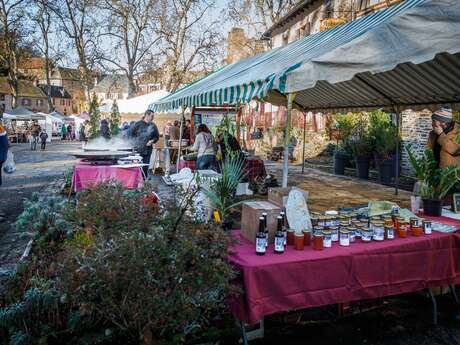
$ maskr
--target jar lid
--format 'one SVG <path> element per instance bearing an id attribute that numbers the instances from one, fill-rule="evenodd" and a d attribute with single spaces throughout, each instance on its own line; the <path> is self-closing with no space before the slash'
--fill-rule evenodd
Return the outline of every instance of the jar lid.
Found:
<path id="1" fill-rule="evenodd" d="M 425 220 L 424 218 L 423 223 L 428 224 L 432 223 L 432 221 L 430 220 Z"/>
<path id="2" fill-rule="evenodd" d="M 350 226 L 346 228 L 348 231 L 354 231 L 357 229 L 355 228 L 356 227 Z"/>
<path id="3" fill-rule="evenodd" d="M 340 233 L 345 234 L 349 234 L 349 231 L 345 229 L 341 229 L 340 232 Z"/>
<path id="4" fill-rule="evenodd" d="M 325 235 L 330 235 L 331 233 L 331 231 L 329 230 L 324 230 L 321 232 Z"/>

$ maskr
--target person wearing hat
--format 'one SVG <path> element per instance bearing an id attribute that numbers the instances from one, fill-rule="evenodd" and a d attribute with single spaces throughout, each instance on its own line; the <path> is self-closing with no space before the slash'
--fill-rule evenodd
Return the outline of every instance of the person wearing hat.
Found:
<path id="1" fill-rule="evenodd" d="M 453 165 L 460 167 L 460 144 L 457 143 L 457 135 L 460 134 L 460 129 L 458 124 L 453 121 L 452 113 L 451 109 L 442 108 L 432 114 L 432 124 L 433 130 L 430 132 L 427 147 L 433 150 L 434 156 L 438 164 L 438 167 L 443 168 Z"/>

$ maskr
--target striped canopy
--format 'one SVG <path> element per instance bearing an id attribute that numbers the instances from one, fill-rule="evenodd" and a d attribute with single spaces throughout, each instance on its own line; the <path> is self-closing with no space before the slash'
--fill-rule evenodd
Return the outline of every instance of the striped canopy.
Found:
<path id="1" fill-rule="evenodd" d="M 287 45 L 227 66 L 197 81 L 150 105 L 149 110 L 165 111 L 182 107 L 223 105 L 249 102 L 253 99 L 266 100 L 276 104 L 286 99 L 282 95 L 293 92 L 298 93 L 295 105 L 303 109 L 328 110 L 332 109 L 378 107 L 393 104 L 422 104 L 460 101 L 460 78 L 447 78 L 448 83 L 441 89 L 432 86 L 434 78 L 442 79 L 446 73 L 438 70 L 449 68 L 458 74 L 460 43 L 460 0 L 406 0 L 401 3 L 330 30 L 311 35 Z M 439 53 L 455 54 L 447 57 L 433 59 Z M 386 73 L 393 73 L 394 84 Z M 441 66 L 432 63 L 441 60 Z M 414 68 L 415 64 L 420 64 L 420 69 Z M 424 73 L 429 73 L 429 78 L 424 77 Z"/>

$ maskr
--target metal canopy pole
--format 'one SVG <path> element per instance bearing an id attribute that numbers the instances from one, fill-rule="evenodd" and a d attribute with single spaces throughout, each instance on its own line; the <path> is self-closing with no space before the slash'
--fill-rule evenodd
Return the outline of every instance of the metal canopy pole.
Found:
<path id="1" fill-rule="evenodd" d="M 289 143 L 290 127 L 292 107 L 293 102 L 295 97 L 295 93 L 290 93 L 288 94 L 287 103 L 287 113 L 285 126 L 284 141 L 284 155 L 283 170 L 282 183 L 282 187 L 287 187 L 288 177 L 288 173 L 289 151 Z"/>
<path id="2" fill-rule="evenodd" d="M 303 114 L 304 116 L 303 131 L 303 135 L 302 152 L 302 174 L 304 174 L 305 164 L 305 148 L 306 130 L 306 118 L 307 114 L 305 111 Z"/>
<path id="3" fill-rule="evenodd" d="M 396 130 L 397 134 L 396 147 L 396 152 L 395 177 L 395 195 L 398 195 L 399 181 L 399 159 L 400 151 L 399 153 L 400 148 L 399 145 L 400 125 L 400 111 L 399 107 L 395 106 L 396 116 Z"/>
<path id="4" fill-rule="evenodd" d="M 179 165 L 181 154 L 182 145 L 182 140 L 183 128 L 185 121 L 185 106 L 182 106 L 182 112 L 181 117 L 180 128 L 179 143 L 177 156 L 176 163 L 176 173 L 180 172 L 179 171 Z"/>

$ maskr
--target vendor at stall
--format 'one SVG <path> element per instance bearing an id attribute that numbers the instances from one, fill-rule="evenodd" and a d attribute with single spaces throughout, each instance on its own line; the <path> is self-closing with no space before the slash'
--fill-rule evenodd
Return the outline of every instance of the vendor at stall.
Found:
<path id="1" fill-rule="evenodd" d="M 197 156 L 196 169 L 199 170 L 213 169 L 215 164 L 215 153 L 214 140 L 210 131 L 208 127 L 204 124 L 200 124 L 198 127 L 194 145 L 190 149 L 197 152 Z"/>
<path id="2" fill-rule="evenodd" d="M 242 151 L 240 145 L 237 140 L 232 134 L 227 131 L 218 130 L 216 134 L 216 143 L 218 144 L 219 148 L 219 153 L 221 157 L 222 162 L 228 154 L 230 152 L 231 152 L 235 154 L 242 155 Z"/>
<path id="3" fill-rule="evenodd" d="M 459 125 L 453 121 L 452 113 L 451 109 L 442 108 L 432 114 L 432 126 L 433 130 L 430 132 L 428 140 L 428 147 L 433 150 L 434 156 L 440 168 L 444 168 L 453 165 L 457 165 L 460 169 L 460 144 L 457 143 L 457 136 L 460 134 Z"/>
<path id="4" fill-rule="evenodd" d="M 153 121 L 154 117 L 154 111 L 147 110 L 141 120 L 135 123 L 130 129 L 130 138 L 134 141 L 136 150 L 143 159 L 143 163 L 148 165 L 143 167 L 144 173 L 146 177 L 148 173 L 148 166 L 150 159 L 152 151 L 152 147 L 159 139 L 159 133 L 158 129 L 156 125 Z"/>

